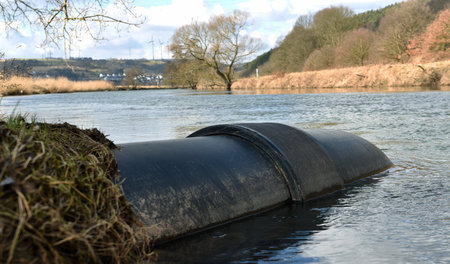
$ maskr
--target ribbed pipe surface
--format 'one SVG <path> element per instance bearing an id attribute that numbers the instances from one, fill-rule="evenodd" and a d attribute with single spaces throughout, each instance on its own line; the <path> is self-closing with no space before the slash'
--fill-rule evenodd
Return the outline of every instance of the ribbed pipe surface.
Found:
<path id="1" fill-rule="evenodd" d="M 366 140 L 346 132 L 331 130 L 302 130 L 276 123 L 218 125 L 205 128 L 194 133 L 185 139 L 123 144 L 115 154 L 119 167 L 124 194 L 144 223 L 156 243 L 198 231 L 242 217 L 266 210 L 290 201 L 302 202 L 342 188 L 346 184 L 356 180 L 385 170 L 392 165 L 389 159 L 377 148 Z"/>

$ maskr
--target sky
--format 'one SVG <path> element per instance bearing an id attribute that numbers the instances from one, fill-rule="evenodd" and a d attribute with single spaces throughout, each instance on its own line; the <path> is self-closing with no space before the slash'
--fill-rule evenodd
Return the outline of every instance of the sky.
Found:
<path id="1" fill-rule="evenodd" d="M 171 55 L 168 50 L 168 44 L 176 29 L 195 20 L 206 21 L 212 16 L 223 14 L 228 14 L 237 9 L 248 12 L 250 16 L 250 23 L 246 33 L 253 37 L 260 38 L 264 44 L 264 49 L 261 53 L 276 46 L 277 41 L 289 33 L 298 17 L 302 15 L 312 14 L 326 7 L 342 5 L 349 7 L 356 13 L 379 8 L 401 1 L 402 0 L 343 0 L 337 1 L 325 0 L 193 0 L 135 0 L 136 12 L 146 19 L 140 27 L 131 27 L 118 33 L 112 29 L 106 30 L 104 34 L 105 40 L 98 42 L 85 37 L 75 42 L 72 49 L 64 54 L 64 48 L 42 47 L 42 32 L 23 28 L 16 31 L 5 31 L 3 26 L 0 26 L 0 52 L 5 52 L 5 58 L 21 58 L 70 57 L 90 57 L 94 59 L 107 59 L 111 58 L 122 59 L 168 59 Z"/>

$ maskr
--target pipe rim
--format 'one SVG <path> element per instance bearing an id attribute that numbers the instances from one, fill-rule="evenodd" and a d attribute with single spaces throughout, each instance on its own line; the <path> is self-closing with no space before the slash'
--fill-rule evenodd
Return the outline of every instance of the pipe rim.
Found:
<path id="1" fill-rule="evenodd" d="M 237 137 L 246 141 L 266 155 L 272 160 L 276 168 L 280 173 L 285 181 L 290 194 L 291 200 L 295 202 L 301 202 L 306 200 L 304 194 L 296 180 L 296 175 L 290 162 L 287 158 L 287 155 L 274 143 L 267 137 L 255 130 L 240 124 L 222 124 L 220 125 L 216 125 L 203 128 L 187 136 L 187 138 L 193 137 L 212 136 L 224 135 Z"/>

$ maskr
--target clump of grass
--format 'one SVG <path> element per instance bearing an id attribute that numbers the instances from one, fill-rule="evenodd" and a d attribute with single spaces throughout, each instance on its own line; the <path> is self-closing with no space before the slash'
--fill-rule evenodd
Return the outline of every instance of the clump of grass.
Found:
<path id="1" fill-rule="evenodd" d="M 115 145 L 96 129 L 82 130 L 68 124 L 48 124 L 35 122 L 27 123 L 22 115 L 0 120 L 0 263 L 128 263 L 140 261 L 151 256 L 150 243 L 141 223 L 132 211 L 116 183 L 118 172 L 112 151 Z"/>

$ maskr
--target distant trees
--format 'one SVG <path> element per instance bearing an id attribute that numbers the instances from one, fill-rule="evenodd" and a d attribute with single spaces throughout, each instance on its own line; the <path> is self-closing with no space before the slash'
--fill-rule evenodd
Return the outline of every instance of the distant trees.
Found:
<path id="1" fill-rule="evenodd" d="M 141 68 L 139 67 L 134 67 L 130 69 L 126 69 L 124 72 L 125 74 L 125 77 L 122 82 L 123 85 L 130 86 L 134 88 L 136 88 L 141 82 L 140 78 L 143 74 L 143 72 Z"/>
<path id="2" fill-rule="evenodd" d="M 285 38 L 280 46 L 274 54 L 274 60 L 276 67 L 283 71 L 290 72 L 298 71 L 302 70 L 305 61 L 308 57 L 317 47 L 317 40 L 316 35 L 312 27 L 312 21 L 306 16 L 300 16 L 293 30 Z"/>
<path id="3" fill-rule="evenodd" d="M 332 66 L 334 62 L 334 48 L 345 34 L 349 30 L 355 28 L 352 17 L 354 15 L 353 11 L 346 7 L 340 6 L 323 9 L 314 15 L 303 15 L 298 18 L 293 29 L 283 40 L 277 48 L 273 50 L 272 54 L 268 62 L 261 67 L 262 73 L 274 73 L 283 71 L 288 72 L 294 72 L 304 70 L 315 70 L 327 68 Z"/>
<path id="4" fill-rule="evenodd" d="M 207 80 L 211 81 L 217 78 L 211 68 L 209 67 L 201 61 L 192 59 L 190 60 L 175 60 L 169 63 L 166 68 L 164 74 L 164 82 L 172 86 L 184 87 L 188 87 L 192 89 L 196 89 L 201 80 Z"/>
<path id="5" fill-rule="evenodd" d="M 0 81 L 6 78 L 2 72 L 0 70 Z M 3 57 L 4 57 L 4 53 L 0 51 L 0 63 Z"/>
<path id="6" fill-rule="evenodd" d="M 427 3 L 433 13 L 437 13 L 445 9 L 446 9 L 450 8 L 450 4 L 449 0 L 428 0 L 428 2 Z"/>
<path id="7" fill-rule="evenodd" d="M 361 28 L 348 32 L 339 43 L 336 48 L 336 64 L 344 66 L 361 66 L 366 64 L 369 58 L 370 50 L 373 43 L 375 37 L 375 33 L 368 29 L 362 28 Z"/>
<path id="8" fill-rule="evenodd" d="M 326 45 L 319 49 L 314 50 L 308 57 L 304 64 L 303 70 L 306 71 L 319 70 L 331 68 L 334 64 L 335 60 L 335 49 L 334 47 L 330 45 Z"/>
<path id="9" fill-rule="evenodd" d="M 247 64 L 243 65 L 243 69 L 239 72 L 239 76 L 242 77 L 247 77 L 256 75 L 256 69 L 260 70 L 259 69 L 258 66 L 263 64 L 267 62 L 270 58 L 272 54 L 273 50 L 273 49 L 260 55 L 254 60 Z"/>
<path id="10" fill-rule="evenodd" d="M 8 79 L 9 78 L 13 76 L 22 76 L 22 77 L 31 75 L 31 71 L 32 67 L 28 65 L 25 61 L 21 60 L 12 59 L 6 60 L 7 59 L 3 60 L 2 59 L 4 55 L 5 54 L 0 52 L 0 80 Z"/>
<path id="11" fill-rule="evenodd" d="M 383 8 L 382 8 L 375 10 L 371 10 L 358 14 L 357 14 L 352 18 L 353 22 L 357 29 L 358 28 L 364 28 L 368 29 L 372 31 L 376 31 L 379 26 L 380 21 L 381 21 L 386 14 L 386 12 L 396 6 L 400 5 L 398 2 L 397 4 L 389 5 Z"/>
<path id="12" fill-rule="evenodd" d="M 430 36 L 432 33 L 435 27 L 437 32 L 435 39 L 429 48 L 431 50 L 443 51 L 447 51 L 450 47 L 450 11 L 449 9 L 445 11 L 444 11 L 437 20 L 436 23 L 434 28 L 431 26 L 429 31 L 431 31 Z"/>
<path id="13" fill-rule="evenodd" d="M 430 21 L 432 17 L 431 11 L 427 4 L 427 1 L 419 0 L 411 0 L 395 7 L 388 11 L 385 17 L 381 20 L 378 32 L 377 42 L 375 44 L 381 57 L 388 60 L 400 62 L 407 60 L 404 56 L 410 39 L 416 34 L 422 31 Z"/>
<path id="14" fill-rule="evenodd" d="M 427 26 L 426 30 L 421 34 L 416 36 L 409 41 L 407 52 L 408 56 L 423 59 L 430 61 L 444 59 L 450 59 L 450 9 L 446 9 L 440 13 L 437 19 Z"/>
<path id="15" fill-rule="evenodd" d="M 313 15 L 300 16 L 290 33 L 285 36 L 275 48 L 260 57 L 265 59 L 249 63 L 253 69 L 259 67 L 261 75 L 282 72 L 295 72 L 309 70 L 318 70 L 339 67 L 358 66 L 373 63 L 396 62 L 407 62 L 410 56 L 420 57 L 429 60 L 449 57 L 448 52 L 450 34 L 449 27 L 448 12 L 450 5 L 447 0 L 409 0 L 403 2 L 355 15 L 351 9 L 342 6 L 325 8 Z M 427 29 L 427 36 L 418 37 L 442 9 L 446 9 L 440 17 L 440 22 Z M 427 57 L 418 55 L 428 53 Z"/>
<path id="16" fill-rule="evenodd" d="M 326 45 L 336 46 L 339 41 L 344 34 L 355 27 L 352 18 L 354 14 L 352 10 L 347 7 L 341 6 L 335 7 L 326 8 L 318 12 L 314 15 L 313 22 L 313 28 L 316 35 L 318 49 Z"/>
<path id="17" fill-rule="evenodd" d="M 255 39 L 243 34 L 243 32 L 248 25 L 248 14 L 240 11 L 235 11 L 229 16 L 221 15 L 212 17 L 208 23 L 198 22 L 183 26 L 176 31 L 172 38 L 170 49 L 173 54 L 175 59 L 184 60 L 197 60 L 213 70 L 223 81 L 229 91 L 234 80 L 236 65 L 243 62 L 247 58 L 252 56 L 261 48 L 261 43 Z"/>

